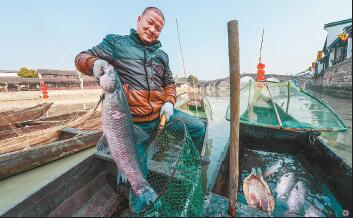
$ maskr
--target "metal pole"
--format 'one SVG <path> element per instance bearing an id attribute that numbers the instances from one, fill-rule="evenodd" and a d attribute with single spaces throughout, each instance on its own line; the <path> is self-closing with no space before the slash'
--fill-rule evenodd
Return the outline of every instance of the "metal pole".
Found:
<path id="1" fill-rule="evenodd" d="M 230 180 L 229 182 L 230 186 L 229 195 L 229 207 L 228 212 L 230 216 L 235 217 L 236 215 L 237 197 L 238 189 L 239 167 L 239 113 L 240 103 L 239 99 L 240 93 L 240 75 L 239 52 L 239 43 L 238 24 L 238 20 L 233 20 L 228 22 L 228 34 L 229 58 L 230 80 L 230 120 L 231 118 L 230 127 L 230 163 L 229 170 Z"/>

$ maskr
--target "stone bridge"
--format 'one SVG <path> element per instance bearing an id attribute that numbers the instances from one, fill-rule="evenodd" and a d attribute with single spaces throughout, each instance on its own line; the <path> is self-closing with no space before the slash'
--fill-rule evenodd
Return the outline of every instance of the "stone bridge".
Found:
<path id="1" fill-rule="evenodd" d="M 197 86 L 200 89 L 218 89 L 221 87 L 225 88 L 229 87 L 230 79 L 230 77 L 225 77 L 227 78 L 224 78 L 213 80 L 206 81 L 202 80 L 198 81 Z M 269 74 L 265 74 L 266 78 L 270 78 L 272 77 L 276 78 L 281 81 L 285 81 L 294 79 L 297 77 L 295 76 L 287 75 Z M 252 79 L 256 79 L 256 74 L 241 74 L 240 77 L 243 77 L 248 76 L 254 78 Z"/>

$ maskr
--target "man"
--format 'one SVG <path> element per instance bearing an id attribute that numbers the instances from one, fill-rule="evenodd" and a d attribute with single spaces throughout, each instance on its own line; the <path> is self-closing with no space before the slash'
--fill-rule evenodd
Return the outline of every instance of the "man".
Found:
<path id="1" fill-rule="evenodd" d="M 137 145 L 136 149 L 139 157 L 143 157 L 147 146 L 151 141 L 154 134 L 158 127 L 161 115 L 165 115 L 168 121 L 176 120 L 180 120 L 184 122 L 196 147 L 201 151 L 203 140 L 205 133 L 205 126 L 202 121 L 178 110 L 174 109 L 174 105 L 176 102 L 176 88 L 169 65 L 168 55 L 160 49 L 161 44 L 158 40 L 160 34 L 164 26 L 165 21 L 163 13 L 157 7 L 148 7 L 143 11 L 142 15 L 138 16 L 136 30 L 131 29 L 130 35 L 107 35 L 100 44 L 92 48 L 77 55 L 75 61 L 76 66 L 79 71 L 88 75 L 94 75 L 98 82 L 100 76 L 104 74 L 103 68 L 109 65 L 113 66 L 119 74 L 131 112 L 134 124 L 144 130 L 151 138 L 142 145 Z M 147 167 L 146 160 L 142 161 L 141 166 L 144 176 L 147 177 Z"/>

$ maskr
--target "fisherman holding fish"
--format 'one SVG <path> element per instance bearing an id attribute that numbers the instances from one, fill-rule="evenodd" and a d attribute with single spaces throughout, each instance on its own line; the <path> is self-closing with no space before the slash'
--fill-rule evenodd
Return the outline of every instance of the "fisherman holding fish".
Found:
<path id="1" fill-rule="evenodd" d="M 83 73 L 95 77 L 100 84 L 106 96 L 103 102 L 102 116 L 103 130 L 114 160 L 117 164 L 119 169 L 124 173 L 131 184 L 136 197 L 146 198 L 141 200 L 147 202 L 155 200 L 156 194 L 144 179 L 147 177 L 147 164 L 144 155 L 148 145 L 152 140 L 158 128 L 162 115 L 165 115 L 167 121 L 180 120 L 184 123 L 196 147 L 201 151 L 205 133 L 205 126 L 203 122 L 196 118 L 174 108 L 176 101 L 176 86 L 170 69 L 168 56 L 164 51 L 160 49 L 161 44 L 158 40 L 165 23 L 165 19 L 161 10 L 155 7 L 147 7 L 137 19 L 137 26 L 136 31 L 132 28 L 129 35 L 120 35 L 110 34 L 105 37 L 101 43 L 94 47 L 78 54 L 75 59 L 76 68 Z M 141 143 L 137 143 L 138 140 L 133 141 L 136 154 L 124 145 L 114 147 L 112 144 L 117 140 L 111 137 L 125 137 L 129 133 L 119 134 L 114 133 L 114 125 L 120 125 L 122 117 L 126 115 L 120 111 L 121 107 L 118 105 L 108 104 L 107 102 L 116 98 L 120 99 L 118 95 L 114 97 L 112 86 L 116 89 L 116 92 L 124 91 L 131 114 L 132 121 L 134 125 L 142 129 L 147 135 L 147 139 Z M 120 153 L 126 155 L 136 156 L 140 163 L 140 168 L 143 178 L 140 178 L 138 170 L 134 168 L 131 157 L 121 158 Z M 120 80 L 122 85 L 118 91 L 120 85 L 116 85 L 115 80 Z M 111 115 L 112 118 L 104 120 L 104 115 Z M 145 183 L 146 185 L 142 189 L 140 185 Z M 111 73 L 111 69 L 115 72 L 115 76 Z M 110 111 L 118 110 L 115 114 Z M 119 151 L 113 151 L 118 148 Z M 138 209 L 141 210 L 141 204 Z M 142 162 L 139 158 L 143 158 Z"/>

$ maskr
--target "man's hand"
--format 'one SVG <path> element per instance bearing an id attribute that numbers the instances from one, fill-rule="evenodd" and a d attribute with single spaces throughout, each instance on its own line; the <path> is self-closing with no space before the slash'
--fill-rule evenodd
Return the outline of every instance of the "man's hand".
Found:
<path id="1" fill-rule="evenodd" d="M 160 116 L 162 116 L 164 114 L 166 117 L 168 122 L 169 120 L 169 119 L 173 114 L 173 107 L 174 107 L 172 103 L 168 101 L 166 102 L 165 102 L 163 106 L 161 108 L 160 112 Z"/>
<path id="2" fill-rule="evenodd" d="M 106 61 L 101 59 L 97 59 L 94 63 L 93 68 L 93 73 L 98 83 L 100 78 L 104 73 L 104 67 L 108 67 L 110 64 Z"/>

